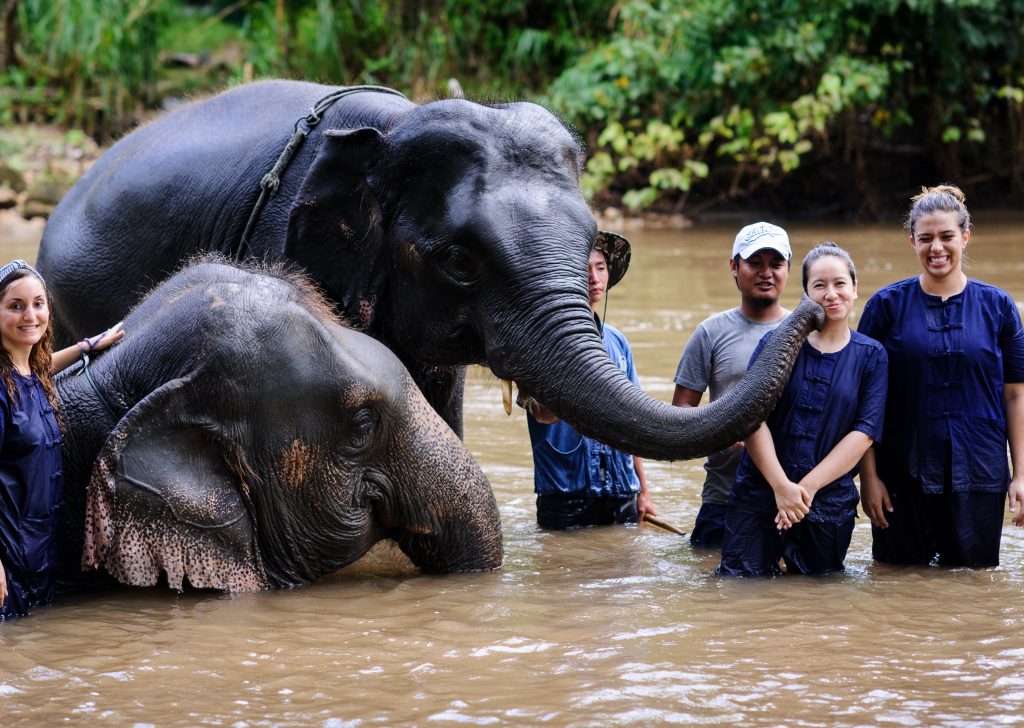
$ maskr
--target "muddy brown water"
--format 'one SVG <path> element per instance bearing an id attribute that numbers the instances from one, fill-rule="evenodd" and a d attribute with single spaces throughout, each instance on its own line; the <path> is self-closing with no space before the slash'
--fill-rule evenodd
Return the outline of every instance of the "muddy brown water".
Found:
<path id="1" fill-rule="evenodd" d="M 493 573 L 425 578 L 406 568 L 387 545 L 360 563 L 307 589 L 236 595 L 137 589 L 70 596 L 26 619 L 0 625 L 0 725 L 38 724 L 287 726 L 438 725 L 592 725 L 700 723 L 819 725 L 946 725 L 1020 723 L 1024 684 L 1024 531 L 1006 525 L 999 569 L 892 568 L 871 563 L 869 524 L 859 519 L 844 574 L 827 578 L 725 579 L 715 576 L 716 554 L 692 549 L 685 538 L 648 527 L 548 533 L 535 528 L 528 437 L 522 415 L 504 416 L 497 381 L 485 370 L 474 370 L 468 383 L 466 441 L 490 478 L 501 510 L 506 548 L 505 566 Z M 725 263 L 734 227 L 634 235 L 633 270 L 611 295 L 607 319 L 628 334 L 646 391 L 668 401 L 678 356 L 696 324 L 707 315 L 734 304 L 736 294 Z M 850 248 L 861 272 L 860 306 L 879 285 L 915 273 L 916 262 L 897 223 L 887 227 L 793 228 L 798 257 L 815 241 L 831 237 Z M 1003 287 L 1024 301 L 1024 244 L 1017 221 L 981 221 L 970 247 L 970 274 Z M 661 516 L 689 530 L 700 501 L 701 462 L 648 463 L 652 492 Z M 0 242 L 1 258 L 34 257 L 34 245 Z M 799 275 L 794 269 L 784 302 L 792 307 L 799 297 Z"/>

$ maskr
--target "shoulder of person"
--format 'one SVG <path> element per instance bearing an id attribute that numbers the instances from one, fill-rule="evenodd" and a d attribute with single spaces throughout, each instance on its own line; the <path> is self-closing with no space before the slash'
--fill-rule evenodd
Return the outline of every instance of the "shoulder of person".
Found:
<path id="1" fill-rule="evenodd" d="M 628 341 L 623 333 L 610 324 L 604 323 L 603 326 L 605 336 L 607 336 L 619 342 L 621 345 L 628 346 Z"/>
<path id="2" fill-rule="evenodd" d="M 739 327 L 751 326 L 754 323 L 750 321 L 740 312 L 739 306 L 709 315 L 702 323 L 697 326 L 698 330 L 703 329 L 708 336 L 713 338 L 725 332 L 732 331 Z"/>
<path id="3" fill-rule="evenodd" d="M 919 279 L 917 275 L 885 285 L 873 294 L 869 300 L 880 299 L 885 299 L 900 296 L 920 288 L 919 283 Z"/>
<path id="4" fill-rule="evenodd" d="M 968 288 L 974 293 L 987 298 L 1008 300 L 1015 303 L 1013 297 L 1005 290 L 995 285 L 973 278 L 968 278 L 969 284 Z"/>
<path id="5" fill-rule="evenodd" d="M 869 297 L 864 305 L 864 312 L 873 310 L 876 316 L 882 311 L 892 312 L 894 306 L 898 307 L 914 297 L 921 291 L 918 277 L 915 276 L 888 284 L 879 289 Z"/>
<path id="6" fill-rule="evenodd" d="M 885 347 L 878 341 L 868 336 L 853 329 L 851 329 L 851 342 L 855 345 L 877 350 L 881 354 L 886 355 Z"/>
<path id="7" fill-rule="evenodd" d="M 741 316 L 737 306 L 732 308 L 716 312 L 708 315 L 698 324 L 697 328 L 713 328 L 727 322 L 732 321 Z"/>

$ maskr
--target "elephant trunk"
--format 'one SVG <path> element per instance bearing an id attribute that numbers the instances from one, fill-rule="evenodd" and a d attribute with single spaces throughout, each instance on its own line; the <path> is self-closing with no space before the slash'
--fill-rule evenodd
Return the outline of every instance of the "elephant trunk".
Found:
<path id="1" fill-rule="evenodd" d="M 417 392 L 417 396 L 410 396 L 414 410 L 408 421 L 410 425 L 399 436 L 408 452 L 421 454 L 402 459 L 401 472 L 394 473 L 391 482 L 399 485 L 384 520 L 391 528 L 392 536 L 409 559 L 424 572 L 439 573 L 490 570 L 500 567 L 503 559 L 503 549 L 500 519 L 496 502 L 487 478 L 456 435 L 437 416 Z M 417 390 L 410 379 L 407 387 Z"/>
<path id="2" fill-rule="evenodd" d="M 792 314 L 776 330 L 753 366 L 730 392 L 709 405 L 698 408 L 678 408 L 651 398 L 635 387 L 609 358 L 601 340 L 594 335 L 595 325 L 588 309 L 567 315 L 566 311 L 552 311 L 540 317 L 533 338 L 515 350 L 530 352 L 528 361 L 516 361 L 513 351 L 497 357 L 492 369 L 501 378 L 514 379 L 524 393 L 532 395 L 582 434 L 608 444 L 624 452 L 648 458 L 670 460 L 704 457 L 747 437 L 771 413 L 781 396 L 801 347 L 809 333 L 824 324 L 823 308 L 805 298 Z"/>

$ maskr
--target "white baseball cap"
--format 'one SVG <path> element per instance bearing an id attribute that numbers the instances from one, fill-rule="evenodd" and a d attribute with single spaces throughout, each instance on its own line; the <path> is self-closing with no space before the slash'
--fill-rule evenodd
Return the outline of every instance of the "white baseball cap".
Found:
<path id="1" fill-rule="evenodd" d="M 791 259 L 792 255 L 788 234 L 781 227 L 765 222 L 757 222 L 744 227 L 737 233 L 732 250 L 732 257 L 738 255 L 745 260 L 757 251 L 767 249 L 774 250 L 784 257 L 787 261 Z"/>

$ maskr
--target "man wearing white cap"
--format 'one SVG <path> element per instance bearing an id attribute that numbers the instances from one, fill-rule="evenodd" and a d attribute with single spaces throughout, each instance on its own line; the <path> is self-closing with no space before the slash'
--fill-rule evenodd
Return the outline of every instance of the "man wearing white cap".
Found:
<path id="1" fill-rule="evenodd" d="M 787 233 L 781 227 L 765 222 L 758 222 L 742 228 L 735 238 L 729 265 L 740 294 L 740 305 L 709 317 L 698 326 L 685 348 L 676 373 L 673 406 L 694 407 L 699 404 L 704 391 L 710 388 L 711 402 L 721 397 L 743 377 L 754 349 L 765 333 L 777 327 L 789 312 L 779 304 L 788 278 L 792 253 Z M 737 443 L 731 447 L 710 455 L 704 465 L 707 474 L 702 493 L 702 503 L 691 538 L 693 546 L 720 547 L 724 533 L 724 523 L 728 500 L 742 453 L 743 443 Z"/>

